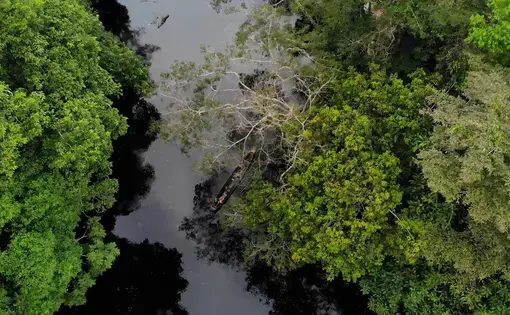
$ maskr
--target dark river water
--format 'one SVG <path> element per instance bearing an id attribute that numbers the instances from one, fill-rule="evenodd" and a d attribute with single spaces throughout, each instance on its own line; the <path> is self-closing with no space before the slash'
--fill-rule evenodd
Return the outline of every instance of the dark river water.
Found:
<path id="1" fill-rule="evenodd" d="M 192 214 L 193 207 L 194 187 L 206 178 L 193 170 L 195 159 L 182 155 L 178 146 L 164 143 L 158 139 L 150 147 L 144 155 L 145 162 L 154 166 L 155 179 L 149 192 L 138 210 L 129 215 L 117 218 L 114 234 L 138 243 L 147 238 L 150 242 L 159 242 L 169 248 L 176 248 L 182 255 L 183 276 L 189 283 L 181 298 L 181 303 L 190 314 L 202 315 L 215 314 L 240 314 L 251 315 L 268 314 L 269 307 L 259 302 L 259 298 L 245 291 L 245 273 L 230 270 L 218 264 L 209 264 L 204 260 L 197 260 L 195 253 L 195 245 L 185 238 L 185 234 L 177 229 L 185 216 Z M 131 27 L 135 29 L 146 25 L 158 17 L 169 14 L 169 18 L 163 26 L 158 29 L 156 25 L 145 26 L 146 32 L 139 37 L 140 42 L 157 45 L 160 49 L 152 55 L 151 75 L 154 80 L 158 80 L 160 74 L 167 69 L 174 60 L 180 60 L 200 62 L 204 57 L 200 53 L 200 45 L 204 44 L 221 49 L 232 37 L 244 19 L 244 14 L 238 14 L 226 16 L 212 11 L 207 0 L 162 0 L 158 1 L 122 0 L 121 3 L 128 8 L 131 19 Z M 161 112 L 165 112 L 167 103 L 157 96 L 151 100 Z"/>
<path id="2" fill-rule="evenodd" d="M 341 281 L 327 282 L 317 266 L 307 266 L 284 276 L 277 275 L 269 267 L 257 266 L 247 271 L 197 257 L 195 241 L 188 239 L 179 228 L 184 218 L 192 216 L 194 209 L 195 187 L 209 178 L 193 170 L 198 154 L 183 155 L 178 146 L 166 143 L 147 133 L 150 122 L 160 119 L 160 113 L 167 112 L 167 101 L 157 95 L 146 101 L 127 87 L 123 97 L 114 104 L 129 120 L 130 128 L 128 134 L 115 142 L 113 176 L 119 180 L 120 188 L 115 207 L 102 218 L 105 226 L 110 232 L 109 239 L 117 242 L 121 252 L 113 267 L 98 278 L 97 283 L 87 294 L 87 305 L 76 308 L 63 308 L 59 314 L 148 314 L 234 315 L 299 314 L 367 314 L 366 301 L 357 288 Z M 206 0 L 96 0 L 95 7 L 107 29 L 119 35 L 148 59 L 152 79 L 156 81 L 174 60 L 201 62 L 200 44 L 220 49 L 232 39 L 237 29 L 246 18 L 246 11 L 228 15 L 214 11 Z M 158 28 L 157 22 L 165 15 L 170 15 L 165 24 Z"/>

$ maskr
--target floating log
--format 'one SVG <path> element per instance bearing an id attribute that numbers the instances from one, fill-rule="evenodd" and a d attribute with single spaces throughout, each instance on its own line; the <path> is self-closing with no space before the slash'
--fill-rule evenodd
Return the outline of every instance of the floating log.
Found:
<path id="1" fill-rule="evenodd" d="M 214 199 L 213 208 L 213 212 L 218 212 L 221 208 L 228 200 L 237 188 L 249 168 L 250 168 L 254 161 L 255 155 L 255 151 L 250 151 L 245 155 L 241 164 L 236 167 L 222 187 L 216 198 Z"/>

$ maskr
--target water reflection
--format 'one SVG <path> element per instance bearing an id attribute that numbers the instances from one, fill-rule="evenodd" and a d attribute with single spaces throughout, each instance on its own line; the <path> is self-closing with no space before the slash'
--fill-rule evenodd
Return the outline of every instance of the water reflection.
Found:
<path id="1" fill-rule="evenodd" d="M 150 243 L 146 240 L 137 244 L 112 234 L 117 216 L 125 216 L 139 209 L 141 200 L 148 194 L 155 177 L 154 168 L 149 164 L 144 162 L 143 154 L 157 137 L 154 133 L 149 132 L 151 125 L 162 118 L 154 105 L 146 101 L 133 87 L 125 86 L 122 94 L 113 104 L 123 116 L 127 117 L 129 128 L 127 134 L 113 142 L 114 150 L 112 157 L 113 167 L 112 176 L 118 180 L 119 184 L 115 205 L 102 216 L 101 220 L 108 234 L 107 241 L 115 241 L 121 253 L 114 263 L 113 267 L 97 278 L 96 283 L 87 293 L 87 304 L 76 308 L 62 307 L 58 314 L 80 314 L 87 315 L 98 314 L 141 315 L 160 314 L 187 315 L 187 311 L 180 305 L 181 295 L 189 284 L 182 276 L 182 255 L 175 249 L 169 249 L 158 243 Z M 107 30 L 115 34 L 144 57 L 146 63 L 150 65 L 151 55 L 158 48 L 153 45 L 141 45 L 138 40 L 139 32 L 132 32 L 129 25 L 130 21 L 127 9 L 115 0 L 93 0 L 92 4 Z"/>
<path id="2" fill-rule="evenodd" d="M 107 31 L 111 32 L 116 35 L 123 40 L 126 41 L 132 37 L 134 37 L 130 28 L 130 20 L 129 13 L 126 7 L 118 2 L 117 0 L 91 0 L 90 2 L 93 9 L 98 15 L 103 25 Z"/>
<path id="3" fill-rule="evenodd" d="M 192 170 L 198 154 L 191 152 L 189 157 L 182 155 L 178 146 L 155 140 L 144 155 L 145 160 L 154 166 L 155 180 L 147 197 L 142 201 L 140 209 L 127 216 L 117 217 L 114 233 L 135 242 L 146 240 L 162 242 L 166 247 L 176 247 L 183 256 L 183 275 L 189 282 L 187 289 L 182 295 L 182 303 L 191 314 L 196 315 L 261 315 L 268 314 L 269 308 L 256 297 L 245 290 L 245 273 L 232 270 L 216 263 L 208 264 L 204 259 L 196 259 L 194 242 L 186 240 L 184 233 L 177 229 L 185 216 L 191 215 L 193 207 L 194 186 L 205 179 L 203 175 Z M 162 72 L 166 72 L 174 60 L 192 61 L 200 63 L 204 60 L 199 48 L 201 44 L 220 50 L 232 39 L 239 26 L 245 21 L 246 12 L 239 12 L 226 15 L 217 13 L 211 9 L 209 0 L 195 0 L 191 1 L 175 0 L 122 0 L 121 3 L 127 6 L 134 28 L 146 28 L 139 39 L 143 43 L 156 44 L 162 48 L 153 54 L 151 69 L 152 78 L 157 81 Z M 150 100 L 163 113 L 167 112 L 168 100 L 160 97 L 155 97 Z M 153 22 L 170 15 L 165 24 L 159 28 Z M 231 0 L 234 4 L 242 0 Z"/>
<path id="4" fill-rule="evenodd" d="M 112 176 L 118 180 L 119 184 L 119 189 L 116 195 L 116 202 L 112 209 L 103 216 L 102 221 L 108 231 L 114 230 L 115 222 L 115 217 L 119 215 L 126 215 L 140 208 L 140 202 L 148 193 L 154 180 L 154 168 L 149 164 L 144 162 L 142 153 L 147 150 L 151 143 L 156 139 L 156 135 L 149 132 L 151 124 L 161 119 L 159 112 L 153 105 L 145 100 L 131 88 L 126 88 L 123 93 L 123 97 L 114 102 L 114 106 L 119 109 L 120 113 L 128 119 L 129 128 L 127 134 L 114 141 L 114 151 L 112 155 L 113 168 Z"/>
<path id="5" fill-rule="evenodd" d="M 258 295 L 273 307 L 269 314 L 276 315 L 310 315 L 343 314 L 361 315 L 372 314 L 367 308 L 368 299 L 361 292 L 357 285 L 348 283 L 339 278 L 329 282 L 320 267 L 315 265 L 308 265 L 283 275 L 276 272 L 271 268 L 262 265 L 258 265 L 248 270 L 247 280 L 247 289 L 251 292 Z"/>
<path id="6" fill-rule="evenodd" d="M 65 308 L 58 314 L 93 315 L 99 314 L 120 315 L 138 315 L 161 314 L 184 315 L 188 314 L 179 303 L 181 296 L 188 284 L 186 280 L 181 277 L 182 270 L 181 263 L 181 254 L 174 249 L 167 249 L 161 243 L 150 244 L 147 240 L 139 244 L 133 244 L 124 239 L 116 238 L 116 242 L 121 252 L 120 256 L 116 259 L 114 267 L 108 270 L 98 278 L 95 286 L 87 292 L 87 304 L 73 309 Z"/>
<path id="7" fill-rule="evenodd" d="M 131 86 L 124 86 L 122 95 L 114 101 L 113 105 L 127 120 L 129 127 L 126 134 L 113 142 L 114 151 L 111 158 L 113 163 L 112 176 L 119 181 L 119 189 L 116 195 L 116 204 L 102 218 L 106 231 L 112 231 L 115 224 L 115 217 L 119 215 L 127 215 L 140 207 L 140 202 L 148 193 L 154 180 L 154 169 L 150 164 L 145 163 L 142 155 L 157 137 L 155 133 L 150 133 L 150 126 L 162 118 L 156 107 L 150 103 Z M 106 29 L 116 35 L 123 41 L 129 44 L 138 54 L 144 58 L 146 64 L 150 64 L 152 53 L 159 49 L 154 45 L 142 45 L 139 41 L 140 31 L 134 31 L 130 29 L 130 18 L 127 8 L 114 0 L 91 0 L 93 9 L 98 13 L 99 17 Z"/>
<path id="8" fill-rule="evenodd" d="M 130 18 L 128 9 L 116 0 L 89 0 L 93 9 L 98 15 L 105 29 L 119 37 L 124 42 L 125 42 L 135 50 L 136 50 L 139 55 L 143 56 L 146 62 L 150 64 L 152 53 L 159 49 L 159 47 L 151 44 L 140 44 L 139 37 L 145 30 L 143 26 L 137 29 L 132 29 L 130 23 Z"/>
<path id="9" fill-rule="evenodd" d="M 340 281 L 329 283 L 317 266 L 307 266 L 283 276 L 264 266 L 256 266 L 244 273 L 237 273 L 222 266 L 239 269 L 242 260 L 243 238 L 242 231 L 222 230 L 215 215 L 209 211 L 209 204 L 223 179 L 213 178 L 196 185 L 192 206 L 193 186 L 202 180 L 200 175 L 190 171 L 193 161 L 181 155 L 178 148 L 155 140 L 155 135 L 147 133 L 149 125 L 160 118 L 157 109 L 128 87 L 114 105 L 127 117 L 130 126 L 128 134 L 115 142 L 113 177 L 119 178 L 119 190 L 115 207 L 102 218 L 108 231 L 112 231 L 116 222 L 116 234 L 141 243 L 135 244 L 109 233 L 109 239 L 116 241 L 121 250 L 121 255 L 110 270 L 97 279 L 97 285 L 87 293 L 87 305 L 79 308 L 62 310 L 63 314 L 186 314 L 184 308 L 180 306 L 181 294 L 185 306 L 192 315 L 285 314 L 309 315 L 342 312 L 346 314 L 365 314 L 365 302 L 359 295 L 359 290 Z M 155 79 L 174 59 L 200 61 L 202 56 L 198 54 L 200 44 L 215 44 L 220 46 L 231 37 L 244 18 L 239 15 L 224 16 L 211 14 L 208 0 L 192 1 L 165 1 L 125 0 L 130 12 L 115 0 L 93 0 L 94 6 L 107 29 L 118 35 L 146 58 L 146 62 L 154 61 L 151 70 Z M 140 29 L 159 15 L 171 14 L 163 28 L 134 32 L 130 31 L 130 13 Z M 199 243 L 197 260 L 194 252 L 194 243 L 186 240 L 177 227 L 185 215 L 181 228 L 188 238 Z M 142 42 L 156 43 L 163 48 L 151 59 L 156 46 L 140 44 Z M 183 255 L 173 249 L 167 249 L 161 244 L 147 242 L 146 238 L 163 243 L 168 248 L 176 246 Z M 181 273 L 190 281 L 188 286 Z M 204 258 L 215 264 L 207 265 Z M 161 103 L 159 109 L 164 109 L 166 104 Z"/>
<path id="10" fill-rule="evenodd" d="M 339 278 L 331 282 L 327 280 L 326 275 L 318 265 L 308 265 L 285 274 L 280 273 L 262 263 L 258 263 L 247 270 L 246 281 L 246 290 L 260 297 L 266 304 L 271 306 L 270 314 L 279 315 L 312 315 L 335 314 L 371 314 L 367 308 L 367 299 L 361 292 L 357 285 L 348 283 Z M 211 211 L 211 207 L 218 185 L 223 181 L 212 178 L 195 186 L 194 210 L 192 215 L 184 219 L 180 229 L 186 232 L 186 236 L 197 243 L 197 255 L 202 259 L 207 259 L 212 262 L 218 262 L 234 268 L 241 268 L 244 233 L 240 230 L 223 230 L 219 222 L 218 214 Z"/>

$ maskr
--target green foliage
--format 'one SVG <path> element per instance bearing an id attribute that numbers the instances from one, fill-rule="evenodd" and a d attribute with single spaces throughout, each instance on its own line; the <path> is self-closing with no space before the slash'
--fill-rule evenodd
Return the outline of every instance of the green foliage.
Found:
<path id="1" fill-rule="evenodd" d="M 455 97 L 438 91 L 427 98 L 431 108 L 423 112 L 432 118 L 434 126 L 433 133 L 427 141 L 420 145 L 421 150 L 418 155 L 424 178 L 416 174 L 407 189 L 407 208 L 400 216 L 401 222 L 412 228 L 420 245 L 420 259 L 410 264 L 400 259 L 386 260 L 377 271 L 362 278 L 361 283 L 364 290 L 372 295 L 371 308 L 379 314 L 407 313 L 412 314 L 508 314 L 510 300 L 508 295 L 509 263 L 509 250 L 506 206 L 508 195 L 505 186 L 498 183 L 505 180 L 507 171 L 504 134 L 508 120 L 504 105 L 508 98 L 508 77 L 507 70 L 482 63 L 474 58 L 463 95 Z"/>
<path id="2" fill-rule="evenodd" d="M 46 310 L 56 310 L 59 306 L 59 301 L 46 298 L 49 296 L 58 296 L 64 294 L 67 287 L 55 286 L 56 281 L 64 283 L 68 283 L 80 268 L 79 247 L 76 246 L 69 251 L 61 251 L 61 254 L 68 256 L 64 261 L 59 261 L 56 252 L 60 246 L 56 244 L 56 238 L 54 234 L 48 231 L 44 233 L 32 232 L 20 233 L 12 240 L 8 251 L 3 252 L 0 261 L 2 275 L 8 280 L 15 282 L 20 289 L 16 297 L 14 305 L 11 305 L 12 309 L 21 314 L 36 314 Z"/>
<path id="3" fill-rule="evenodd" d="M 292 12 L 301 16 L 302 24 L 298 24 L 299 32 L 304 35 L 302 40 L 305 47 L 317 54 L 331 53 L 338 57 L 357 58 L 358 49 L 367 50 L 367 45 L 376 37 L 382 40 L 386 39 L 387 33 L 376 35 L 372 33 L 376 28 L 376 21 L 372 18 L 371 14 L 363 9 L 363 3 L 358 0 L 339 1 L 335 0 L 331 1 L 326 0 L 316 1 L 298 1 L 290 0 L 290 5 Z"/>
<path id="4" fill-rule="evenodd" d="M 393 253 L 411 261 L 416 257 L 419 245 L 407 227 L 400 226 L 398 220 L 403 192 L 399 184 L 399 173 L 409 162 L 401 152 L 414 149 L 426 122 L 419 113 L 424 98 L 430 88 L 418 72 L 409 86 L 373 66 L 370 76 L 351 71 L 335 85 L 330 105 L 317 108 L 305 133 L 307 141 L 302 144 L 304 149 L 299 159 L 304 161 L 288 178 L 281 189 L 268 185 L 251 190 L 247 197 L 247 204 L 242 210 L 247 226 L 255 230 L 262 226 L 270 236 L 286 239 L 288 243 L 285 247 L 290 253 L 292 261 L 288 263 L 291 267 L 296 264 L 320 262 L 332 278 L 341 272 L 344 278 L 354 280 L 380 266 L 386 255 Z"/>
<path id="5" fill-rule="evenodd" d="M 100 222 L 98 217 L 93 217 L 88 222 L 88 241 L 84 247 L 84 253 L 88 267 L 87 271 L 81 271 L 73 281 L 74 283 L 73 290 L 67 293 L 66 296 L 65 303 L 70 306 L 80 305 L 85 303 L 86 301 L 85 295 L 88 288 L 95 284 L 95 278 L 111 267 L 115 259 L 120 254 L 114 243 L 104 243 L 103 241 L 106 234 Z"/>
<path id="6" fill-rule="evenodd" d="M 461 80 L 466 65 L 463 56 L 464 40 L 469 30 L 469 16 L 486 10 L 485 0 L 464 0 L 460 1 L 442 0 L 379 1 L 343 0 L 322 0 L 318 1 L 306 0 L 290 0 L 292 12 L 300 16 L 301 20 L 298 24 L 299 32 L 302 36 L 303 46 L 318 56 L 326 55 L 341 61 L 357 65 L 366 65 L 368 61 L 375 61 L 386 64 L 393 72 L 411 73 L 418 67 L 428 67 L 433 62 L 436 71 L 453 80 Z"/>
<path id="7" fill-rule="evenodd" d="M 381 1 L 376 5 L 376 9 L 379 8 L 385 10 L 384 16 L 388 13 L 389 18 L 396 19 L 398 26 L 407 29 L 418 37 L 443 40 L 449 37 L 465 37 L 467 29 L 469 25 L 469 18 L 473 13 L 482 11 L 485 7 L 485 1 L 481 0 L 470 0 L 456 1 L 446 0 L 432 1 L 428 0 L 424 1 L 413 0 L 409 1 L 400 1 L 396 2 L 390 1 Z"/>
<path id="8" fill-rule="evenodd" d="M 471 28 L 469 36 L 467 40 L 480 48 L 496 55 L 499 60 L 507 65 L 509 65 L 510 60 L 508 56 L 510 49 L 510 1 L 506 0 L 490 0 L 489 5 L 492 10 L 491 14 L 488 17 L 478 14 L 471 16 Z"/>
<path id="9" fill-rule="evenodd" d="M 485 281 L 477 281 L 461 284 L 447 268 L 436 268 L 428 266 L 422 262 L 417 265 L 400 265 L 393 262 L 387 262 L 384 267 L 372 276 L 364 278 L 361 283 L 365 292 L 372 294 L 370 306 L 377 314 L 401 314 L 403 309 L 408 314 L 478 314 L 482 315 L 510 314 L 510 292 L 507 281 L 499 279 L 489 279 Z"/>
<path id="10" fill-rule="evenodd" d="M 20 156 L 19 148 L 34 138 L 41 135 L 44 126 L 47 122 L 49 117 L 47 115 L 48 108 L 44 102 L 44 98 L 42 94 L 35 93 L 27 97 L 26 93 L 18 91 L 14 95 L 3 83 L 0 87 L 0 97 L 2 116 L 1 114 L 0 135 L 3 140 L 1 150 L 1 156 L 3 157 L 0 161 L 1 165 L 0 174 L 7 177 L 12 177 L 13 174 L 17 167 L 16 162 Z"/>
<path id="11" fill-rule="evenodd" d="M 146 91 L 149 87 L 147 70 L 142 61 L 110 34 L 106 33 L 98 19 L 79 0 L 7 0 L 0 3 L 0 81 L 0 154 L 0 223 L 2 238 L 5 242 L 0 253 L 0 312 L 7 314 L 53 314 L 64 301 L 71 305 L 83 303 L 86 289 L 94 284 L 94 278 L 110 267 L 118 252 L 113 243 L 103 243 L 105 234 L 95 214 L 112 206 L 117 185 L 116 181 L 110 178 L 112 141 L 127 131 L 126 120 L 112 106 L 112 100 L 120 94 L 122 85 L 129 84 Z M 79 223 L 87 212 L 89 228 L 77 235 Z"/>
<path id="12" fill-rule="evenodd" d="M 509 202 L 508 173 L 509 71 L 499 66 L 492 66 L 480 57 L 467 54 L 463 42 L 468 33 L 470 15 L 486 13 L 486 4 L 481 1 L 439 1 L 373 2 L 368 8 L 358 1 L 290 1 L 292 11 L 301 15 L 296 38 L 277 40 L 303 48 L 322 58 L 322 62 L 339 70 L 351 63 L 369 73 L 348 72 L 336 75 L 336 79 L 314 102 L 308 124 L 302 131 L 305 141 L 299 143 L 297 163 L 282 182 L 255 181 L 242 203 L 224 217 L 237 219 L 236 226 L 250 231 L 246 247 L 246 262 L 258 259 L 284 270 L 292 269 L 308 263 L 320 263 L 330 276 L 359 281 L 364 291 L 371 295 L 370 308 L 380 314 L 508 314 L 510 300 L 508 288 L 510 252 L 508 236 L 510 218 L 507 210 Z M 489 23 L 477 16 L 472 18 L 470 41 L 493 54 L 503 63 L 504 33 L 507 5 L 492 0 L 489 4 L 494 11 Z M 426 64 L 431 57 L 435 63 L 433 70 L 450 79 L 437 80 L 437 76 L 429 77 L 435 85 L 441 85 L 446 90 L 438 91 L 429 84 L 423 71 L 416 71 L 417 65 Z M 388 67 L 402 73 L 416 72 L 404 82 L 373 66 L 365 67 L 367 60 L 380 60 Z M 456 94 L 451 93 L 452 83 L 456 83 Z M 490 40 L 492 47 L 482 41 Z"/>
<path id="13" fill-rule="evenodd" d="M 508 82 L 509 73 L 505 70 L 492 68 L 494 69 L 473 69 L 468 75 L 466 88 L 463 92 L 463 97 L 452 97 L 443 92 L 437 93 L 428 100 L 434 105 L 429 112 L 435 123 L 434 132 L 430 140 L 431 146 L 419 154 L 424 174 L 431 189 L 440 193 L 449 201 L 459 201 L 469 206 L 470 217 L 477 222 L 495 225 L 502 232 L 507 232 L 510 227 L 510 212 L 508 208 L 510 193 L 506 187 L 510 184 L 510 176 L 507 158 L 510 153 L 510 102 L 510 86 Z"/>
<path id="14" fill-rule="evenodd" d="M 291 81 L 305 101 L 292 103 L 288 98 L 278 99 L 277 107 L 260 110 L 254 117 L 275 114 L 279 147 L 273 151 L 285 158 L 268 158 L 271 168 L 262 170 L 260 177 L 251 178 L 249 189 L 236 203 L 223 208 L 223 225 L 242 230 L 245 237 L 245 262 L 262 261 L 284 272 L 311 263 L 319 263 L 329 276 L 360 282 L 364 292 L 371 295 L 370 308 L 380 314 L 510 314 L 510 245 L 509 241 L 510 223 L 510 70 L 502 66 L 510 66 L 510 2 L 506 0 L 419 1 L 289 0 L 290 12 L 299 16 L 295 27 L 267 28 L 268 15 L 280 17 L 282 10 L 266 6 L 255 12 L 251 20 L 241 27 L 236 43 L 239 54 L 209 54 L 223 67 L 214 81 L 220 81 L 231 58 L 241 61 L 254 43 L 263 47 L 259 54 L 271 59 L 284 51 L 305 61 L 284 64 L 294 78 L 327 78 L 311 83 L 320 87 L 312 97 L 306 95 L 307 79 Z M 280 74 L 268 67 L 270 75 L 259 75 L 257 84 L 278 86 L 272 79 Z M 189 139 L 205 139 L 176 125 L 183 143 L 193 145 Z M 214 126 L 196 109 L 188 124 L 198 121 L 208 128 Z M 191 104 L 203 102 L 220 108 L 231 106 L 218 101 L 212 105 L 203 94 Z M 286 108 L 292 108 L 291 118 L 282 123 Z M 184 64 L 180 68 L 185 75 L 196 73 Z M 175 72 L 164 79 L 181 79 Z M 466 42 L 476 45 L 479 49 L 468 46 Z"/>

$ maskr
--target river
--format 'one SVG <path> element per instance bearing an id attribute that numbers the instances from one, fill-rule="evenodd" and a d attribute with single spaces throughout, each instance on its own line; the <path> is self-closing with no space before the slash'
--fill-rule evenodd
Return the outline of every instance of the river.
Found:
<path id="1" fill-rule="evenodd" d="M 142 203 L 140 209 L 127 216 L 117 218 L 114 234 L 138 243 L 146 239 L 152 242 L 159 242 L 168 247 L 174 247 L 181 253 L 184 271 L 182 275 L 189 283 L 182 296 L 181 303 L 189 313 L 194 315 L 231 314 L 259 315 L 268 313 L 268 307 L 260 302 L 257 297 L 245 291 L 245 274 L 228 269 L 216 263 L 209 264 L 204 260 L 197 260 L 195 253 L 195 246 L 178 228 L 184 217 L 191 214 L 193 208 L 194 186 L 206 178 L 193 170 L 195 160 L 182 154 L 178 146 L 165 143 L 158 139 L 151 146 L 144 156 L 145 160 L 153 166 L 156 175 L 150 192 Z M 202 62 L 203 56 L 200 52 L 201 43 L 219 49 L 234 36 L 237 29 L 244 20 L 244 13 L 226 15 L 217 13 L 210 8 L 208 0 L 162 0 L 156 1 L 124 0 L 121 3 L 127 7 L 131 18 L 131 27 L 135 29 L 145 26 L 145 31 L 139 38 L 140 42 L 157 45 L 160 49 L 152 55 L 151 76 L 156 81 L 164 70 L 175 60 Z M 167 103 L 157 96 L 150 100 L 162 112 L 166 111 Z M 170 14 L 165 24 L 158 28 L 156 24 L 146 25 L 155 19 Z"/>
<path id="2" fill-rule="evenodd" d="M 327 283 L 316 266 L 308 266 L 283 277 L 273 274 L 270 269 L 259 266 L 247 272 L 197 258 L 196 244 L 178 229 L 184 218 L 193 214 L 196 185 L 203 182 L 208 177 L 193 170 L 197 155 L 183 155 L 179 147 L 146 134 L 150 121 L 158 118 L 158 112 L 167 112 L 167 100 L 157 95 L 147 101 L 125 91 L 124 97 L 116 105 L 129 120 L 130 132 L 115 143 L 113 176 L 119 179 L 120 187 L 117 203 L 111 213 L 103 218 L 107 230 L 113 230 L 109 237 L 117 243 L 122 252 L 113 267 L 97 280 L 97 285 L 87 293 L 87 305 L 77 308 L 62 308 L 61 314 L 131 314 L 252 315 L 280 314 L 285 315 L 339 314 L 367 314 L 365 298 L 361 296 L 357 288 L 341 281 Z M 227 15 L 212 10 L 209 0 L 119 0 L 98 0 L 96 7 L 107 29 L 125 38 L 137 42 L 135 46 L 154 45 L 158 47 L 154 52 L 148 48 L 151 78 L 157 82 L 162 74 L 174 60 L 201 62 L 200 44 L 207 45 L 220 50 L 232 39 L 239 26 L 246 20 L 246 10 Z M 165 15 L 169 17 L 160 28 L 158 24 Z M 133 35 L 130 30 L 142 30 Z"/>

